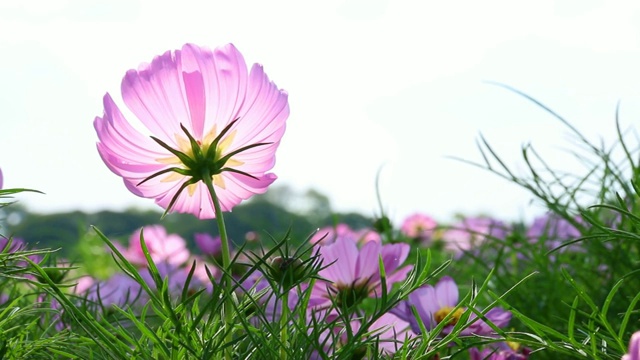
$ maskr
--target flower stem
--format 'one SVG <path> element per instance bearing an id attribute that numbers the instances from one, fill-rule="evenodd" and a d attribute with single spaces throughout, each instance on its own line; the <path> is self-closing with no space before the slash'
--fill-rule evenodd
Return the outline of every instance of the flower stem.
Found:
<path id="1" fill-rule="evenodd" d="M 282 360 L 287 360 L 288 336 L 288 330 L 287 326 L 289 321 L 289 309 L 288 305 L 289 295 L 289 291 L 284 289 L 284 287 L 281 288 L 283 292 L 281 302 L 282 300 L 282 307 L 280 323 L 281 329 L 281 341 L 282 343 L 280 351 Z"/>
<path id="2" fill-rule="evenodd" d="M 231 261 L 228 236 L 227 234 L 219 199 L 216 194 L 213 185 L 211 176 L 208 169 L 204 169 L 202 176 L 203 181 L 207 187 L 214 207 L 215 216 L 221 239 L 223 272 L 221 281 L 221 285 L 224 290 L 223 315 L 225 326 L 225 341 L 229 344 L 232 340 L 232 322 L 233 318 L 232 313 L 233 305 L 231 273 Z M 232 347 L 228 346 L 225 352 L 225 359 L 231 360 L 231 355 Z"/>

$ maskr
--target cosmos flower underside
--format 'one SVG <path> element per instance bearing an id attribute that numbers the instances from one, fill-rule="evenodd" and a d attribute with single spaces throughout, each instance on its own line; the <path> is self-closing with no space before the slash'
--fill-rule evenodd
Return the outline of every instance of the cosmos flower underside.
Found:
<path id="1" fill-rule="evenodd" d="M 280 90 L 268 79 L 261 66 L 254 64 L 249 72 L 242 56 L 232 44 L 211 51 L 188 43 L 180 50 L 164 53 L 138 69 L 128 71 L 122 82 L 122 93 L 125 104 L 147 129 L 151 136 L 144 135 L 128 122 L 109 94 L 104 97 L 104 116 L 95 118 L 94 125 L 99 138 L 98 150 L 103 160 L 111 171 L 122 177 L 127 188 L 138 196 L 152 198 L 165 209 L 171 206 L 171 211 L 191 213 L 201 218 L 215 218 L 215 211 L 202 177 L 207 169 L 223 211 L 228 211 L 240 202 L 258 193 L 263 193 L 277 177 L 268 172 L 275 165 L 275 152 L 284 133 L 289 110 L 286 92 Z"/>

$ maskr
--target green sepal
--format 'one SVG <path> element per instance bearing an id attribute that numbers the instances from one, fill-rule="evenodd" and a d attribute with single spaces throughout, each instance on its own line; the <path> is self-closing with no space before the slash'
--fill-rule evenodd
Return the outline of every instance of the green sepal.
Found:
<path id="1" fill-rule="evenodd" d="M 170 172 L 176 172 L 184 176 L 187 176 L 191 174 L 186 170 L 181 168 L 176 167 L 172 167 L 172 168 L 165 169 L 157 172 L 151 175 L 140 182 L 136 185 L 138 186 L 146 182 L 151 179 L 163 174 Z"/>
<path id="2" fill-rule="evenodd" d="M 217 161 L 216 160 L 216 164 L 220 163 L 223 165 L 233 156 L 239 153 L 252 148 L 260 146 L 272 144 L 270 143 L 258 143 L 254 144 L 248 145 L 231 152 L 223 157 Z"/>
<path id="3" fill-rule="evenodd" d="M 247 173 L 236 169 L 230 168 L 223 168 L 219 170 L 222 172 L 226 171 L 240 174 L 246 176 L 250 177 L 256 180 L 259 180 L 259 178 Z"/>
<path id="4" fill-rule="evenodd" d="M 187 155 L 182 152 L 179 151 L 172 148 L 161 140 L 153 136 L 150 136 L 151 138 L 164 148 L 179 158 L 179 159 L 187 168 L 191 168 L 195 166 L 196 164 L 194 160 Z"/>
<path id="5" fill-rule="evenodd" d="M 215 158 L 215 153 L 217 146 L 221 139 L 230 129 L 239 119 L 240 118 L 236 118 L 236 119 L 230 122 L 221 132 L 214 140 L 210 145 L 206 155 L 206 158 Z"/>
<path id="6" fill-rule="evenodd" d="M 201 146 L 195 139 L 181 123 L 180 126 L 183 131 L 189 139 L 193 154 L 196 161 L 194 162 L 199 162 L 204 159 L 202 152 Z"/>
<path id="7" fill-rule="evenodd" d="M 197 183 L 200 180 L 194 180 L 193 176 L 192 178 L 187 181 L 184 182 L 176 192 L 176 194 L 174 195 L 166 209 L 161 218 L 163 218 L 168 214 L 182 192 L 189 185 Z"/>

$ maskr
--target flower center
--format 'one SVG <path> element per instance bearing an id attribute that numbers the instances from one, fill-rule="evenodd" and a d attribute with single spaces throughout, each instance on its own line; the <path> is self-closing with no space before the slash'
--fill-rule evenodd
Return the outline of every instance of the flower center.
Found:
<path id="1" fill-rule="evenodd" d="M 258 180 L 258 178 L 237 168 L 242 162 L 232 159 L 237 154 L 253 148 L 270 144 L 271 143 L 256 143 L 244 146 L 229 152 L 227 150 L 231 145 L 236 132 L 231 130 L 237 119 L 228 124 L 222 131 L 218 132 L 215 127 L 200 140 L 196 140 L 185 127 L 180 125 L 186 137 L 176 134 L 176 141 L 178 149 L 173 148 L 154 136 L 150 137 L 174 156 L 156 160 L 162 164 L 171 164 L 178 165 L 158 171 L 142 181 L 138 185 L 158 176 L 167 174 L 162 178 L 161 182 L 179 181 L 187 178 L 176 192 L 167 209 L 169 211 L 182 191 L 187 188 L 190 195 L 195 193 L 197 183 L 201 181 L 210 186 L 211 182 L 224 190 L 225 186 L 223 179 L 219 174 L 225 171 L 247 176 Z"/>
<path id="2" fill-rule="evenodd" d="M 437 323 L 441 323 L 449 314 L 452 314 L 449 319 L 447 325 L 454 325 L 457 323 L 464 312 L 464 308 L 459 308 L 454 311 L 454 307 L 445 306 L 440 309 L 434 313 L 434 318 Z"/>
<path id="3" fill-rule="evenodd" d="M 520 348 L 521 347 L 520 343 L 512 341 L 507 341 L 506 343 L 513 351 L 517 352 Z"/>
<path id="4" fill-rule="evenodd" d="M 215 185 L 225 189 L 224 181 L 218 175 L 224 166 L 235 167 L 242 165 L 244 163 L 231 158 L 221 160 L 233 141 L 236 131 L 232 131 L 222 139 L 216 139 L 216 129 L 215 127 L 200 140 L 188 137 L 181 134 L 175 134 L 175 141 L 178 148 L 177 150 L 188 157 L 192 161 L 187 163 L 177 155 L 164 158 L 156 159 L 159 163 L 177 165 L 186 170 L 197 170 L 193 168 L 208 167 Z M 183 176 L 176 172 L 172 172 L 162 179 L 163 182 L 179 181 Z M 195 186 L 192 185 L 188 187 L 190 195 L 195 190 Z"/>

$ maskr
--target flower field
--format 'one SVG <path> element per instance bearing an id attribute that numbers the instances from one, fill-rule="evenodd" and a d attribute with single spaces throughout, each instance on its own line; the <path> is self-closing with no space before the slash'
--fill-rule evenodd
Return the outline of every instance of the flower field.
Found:
<path id="1" fill-rule="evenodd" d="M 532 221 L 510 222 L 485 215 L 459 216 L 449 223 L 441 223 L 431 214 L 418 212 L 395 224 L 389 220 L 382 202 L 376 217 L 363 226 L 351 225 L 336 215 L 331 224 L 311 222 L 314 228 L 302 239 L 293 237 L 294 228 L 282 229 L 284 236 L 272 236 L 260 227 L 252 228 L 241 241 L 231 241 L 233 210 L 254 196 L 267 192 L 277 178 L 272 172 L 289 113 L 288 92 L 278 88 L 258 63 L 248 67 L 242 54 L 231 44 L 214 49 L 187 44 L 128 71 L 122 81 L 122 101 L 134 118 L 126 117 L 110 94 L 104 95 L 104 113 L 94 119 L 99 157 L 135 196 L 151 199 L 164 211 L 155 224 L 140 227 L 118 239 L 105 235 L 98 226 L 86 230 L 95 243 L 94 252 L 67 259 L 57 249 L 39 246 L 8 227 L 0 230 L 0 359 L 555 359 L 640 359 L 640 168 L 637 135 L 615 123 L 619 136 L 616 144 L 593 144 L 567 121 L 532 98 L 513 89 L 565 124 L 576 140 L 571 145 L 577 159 L 585 165 L 581 175 L 553 168 L 530 145 L 521 148 L 523 170 L 512 170 L 484 138 L 478 141 L 482 162 L 463 161 L 495 174 L 497 180 L 523 187 L 544 210 Z M 165 224 L 178 213 L 187 214 L 212 228 L 186 237 L 170 232 Z M 23 192 L 38 190 L 3 188 L 0 172 L 0 217 L 9 213 Z"/>

